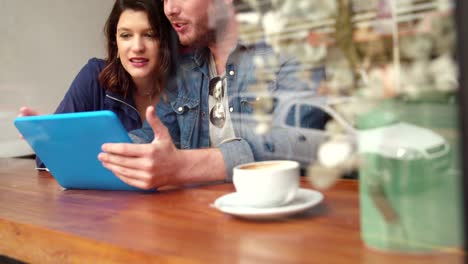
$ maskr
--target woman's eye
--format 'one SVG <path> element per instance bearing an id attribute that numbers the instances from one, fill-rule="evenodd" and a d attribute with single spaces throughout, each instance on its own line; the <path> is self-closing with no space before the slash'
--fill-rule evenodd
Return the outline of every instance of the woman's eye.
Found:
<path id="1" fill-rule="evenodd" d="M 127 33 L 121 33 L 120 35 L 120 39 L 121 38 L 125 39 L 130 37 L 131 35 Z"/>
<path id="2" fill-rule="evenodd" d="M 149 32 L 145 34 L 145 37 L 151 38 L 155 38 L 156 36 L 153 32 Z"/>

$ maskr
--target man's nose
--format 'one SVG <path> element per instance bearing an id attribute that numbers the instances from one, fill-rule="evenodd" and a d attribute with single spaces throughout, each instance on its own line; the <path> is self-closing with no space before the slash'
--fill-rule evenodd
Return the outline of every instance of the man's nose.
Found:
<path id="1" fill-rule="evenodd" d="M 175 16 L 179 14 L 180 13 L 180 9 L 179 0 L 166 0 L 164 3 L 164 11 L 167 17 Z"/>

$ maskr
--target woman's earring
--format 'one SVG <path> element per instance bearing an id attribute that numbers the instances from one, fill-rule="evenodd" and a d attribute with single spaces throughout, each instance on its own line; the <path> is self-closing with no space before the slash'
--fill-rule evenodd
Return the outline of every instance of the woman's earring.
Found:
<path id="1" fill-rule="evenodd" d="M 118 61 L 120 58 L 120 56 L 118 52 L 116 58 Z"/>

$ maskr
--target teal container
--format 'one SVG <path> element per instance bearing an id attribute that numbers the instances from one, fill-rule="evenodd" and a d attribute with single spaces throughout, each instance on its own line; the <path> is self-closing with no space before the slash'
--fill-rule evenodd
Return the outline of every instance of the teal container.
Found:
<path id="1" fill-rule="evenodd" d="M 463 242 L 461 184 L 461 170 L 459 164 L 457 112 L 456 104 L 433 102 L 422 103 L 397 101 L 390 101 L 383 103 L 372 112 L 361 116 L 358 120 L 361 166 L 359 170 L 360 184 L 361 234 L 366 246 L 386 251 L 421 253 L 462 247 Z"/>

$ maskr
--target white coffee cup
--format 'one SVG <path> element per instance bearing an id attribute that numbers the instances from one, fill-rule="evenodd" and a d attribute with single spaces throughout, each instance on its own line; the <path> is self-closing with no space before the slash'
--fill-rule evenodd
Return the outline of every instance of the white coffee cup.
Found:
<path id="1" fill-rule="evenodd" d="M 249 163 L 236 166 L 233 170 L 233 181 L 239 200 L 240 205 L 255 207 L 275 207 L 287 204 L 293 200 L 299 187 L 299 163 L 294 161 L 282 160 L 274 160 L 270 161 L 266 161 Z"/>

